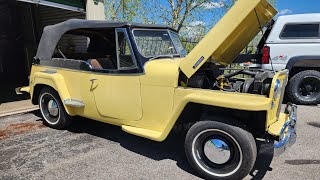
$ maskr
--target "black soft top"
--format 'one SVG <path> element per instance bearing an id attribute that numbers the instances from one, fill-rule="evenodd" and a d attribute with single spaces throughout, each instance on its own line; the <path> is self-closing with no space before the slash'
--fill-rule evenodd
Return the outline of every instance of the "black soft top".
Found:
<path id="1" fill-rule="evenodd" d="M 71 30 L 85 28 L 123 28 L 127 27 L 136 28 L 159 29 L 169 29 L 173 31 L 177 31 L 165 25 L 148 24 L 144 24 L 125 22 L 114 22 L 98 20 L 91 20 L 75 19 L 71 19 L 54 25 L 47 26 L 44 28 L 35 59 L 46 60 L 47 60 L 51 59 L 54 52 L 54 50 L 62 35 Z"/>

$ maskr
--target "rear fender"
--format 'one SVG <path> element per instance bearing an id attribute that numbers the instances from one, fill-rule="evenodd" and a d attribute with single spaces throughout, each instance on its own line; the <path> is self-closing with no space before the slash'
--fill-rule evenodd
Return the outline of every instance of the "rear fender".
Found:
<path id="1" fill-rule="evenodd" d="M 75 115 L 75 114 L 72 109 L 72 107 L 67 106 L 64 104 L 64 100 L 71 99 L 69 92 L 64 79 L 62 75 L 58 73 L 51 73 L 41 72 L 37 72 L 35 73 L 34 74 L 33 79 L 31 82 L 32 86 L 30 86 L 30 92 L 31 98 L 33 98 L 34 92 L 34 87 L 37 85 L 43 85 L 48 86 L 52 88 L 57 91 L 63 104 L 66 111 L 69 115 Z"/>

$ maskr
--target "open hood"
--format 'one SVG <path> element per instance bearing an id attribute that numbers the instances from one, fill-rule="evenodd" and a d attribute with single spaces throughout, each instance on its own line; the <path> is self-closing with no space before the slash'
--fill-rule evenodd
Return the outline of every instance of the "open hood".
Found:
<path id="1" fill-rule="evenodd" d="M 230 10 L 226 14 L 208 33 L 183 60 L 180 65 L 180 68 L 186 76 L 190 78 L 208 59 L 213 61 L 222 65 L 227 65 L 233 62 L 236 57 L 252 40 L 261 30 L 278 12 L 265 0 L 238 0 Z"/>

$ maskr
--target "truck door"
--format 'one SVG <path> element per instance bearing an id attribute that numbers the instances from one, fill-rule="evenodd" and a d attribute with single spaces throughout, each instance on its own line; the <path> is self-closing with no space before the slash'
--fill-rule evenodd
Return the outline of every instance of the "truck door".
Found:
<path id="1" fill-rule="evenodd" d="M 118 28 L 115 30 L 116 40 L 116 48 L 117 68 L 117 72 L 113 72 L 106 74 L 92 74 L 93 91 L 95 99 L 96 105 L 98 111 L 101 116 L 124 120 L 138 120 L 142 118 L 141 100 L 140 87 L 140 80 L 139 75 L 135 74 L 130 70 L 137 68 L 135 56 L 134 56 L 130 42 L 125 28 Z"/>

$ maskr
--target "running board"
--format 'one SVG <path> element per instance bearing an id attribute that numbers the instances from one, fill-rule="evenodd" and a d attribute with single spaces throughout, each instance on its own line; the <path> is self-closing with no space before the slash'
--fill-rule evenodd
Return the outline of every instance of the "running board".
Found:
<path id="1" fill-rule="evenodd" d="M 142 137 L 156 141 L 160 141 L 159 142 L 163 141 L 162 134 L 161 132 L 147 129 L 140 128 L 131 126 L 123 125 L 121 127 L 123 131 L 124 131 L 131 134 Z"/>
<path id="2" fill-rule="evenodd" d="M 64 104 L 68 106 L 77 107 L 84 107 L 85 105 L 83 101 L 78 100 L 70 98 L 71 99 L 68 99 L 64 100 Z"/>

